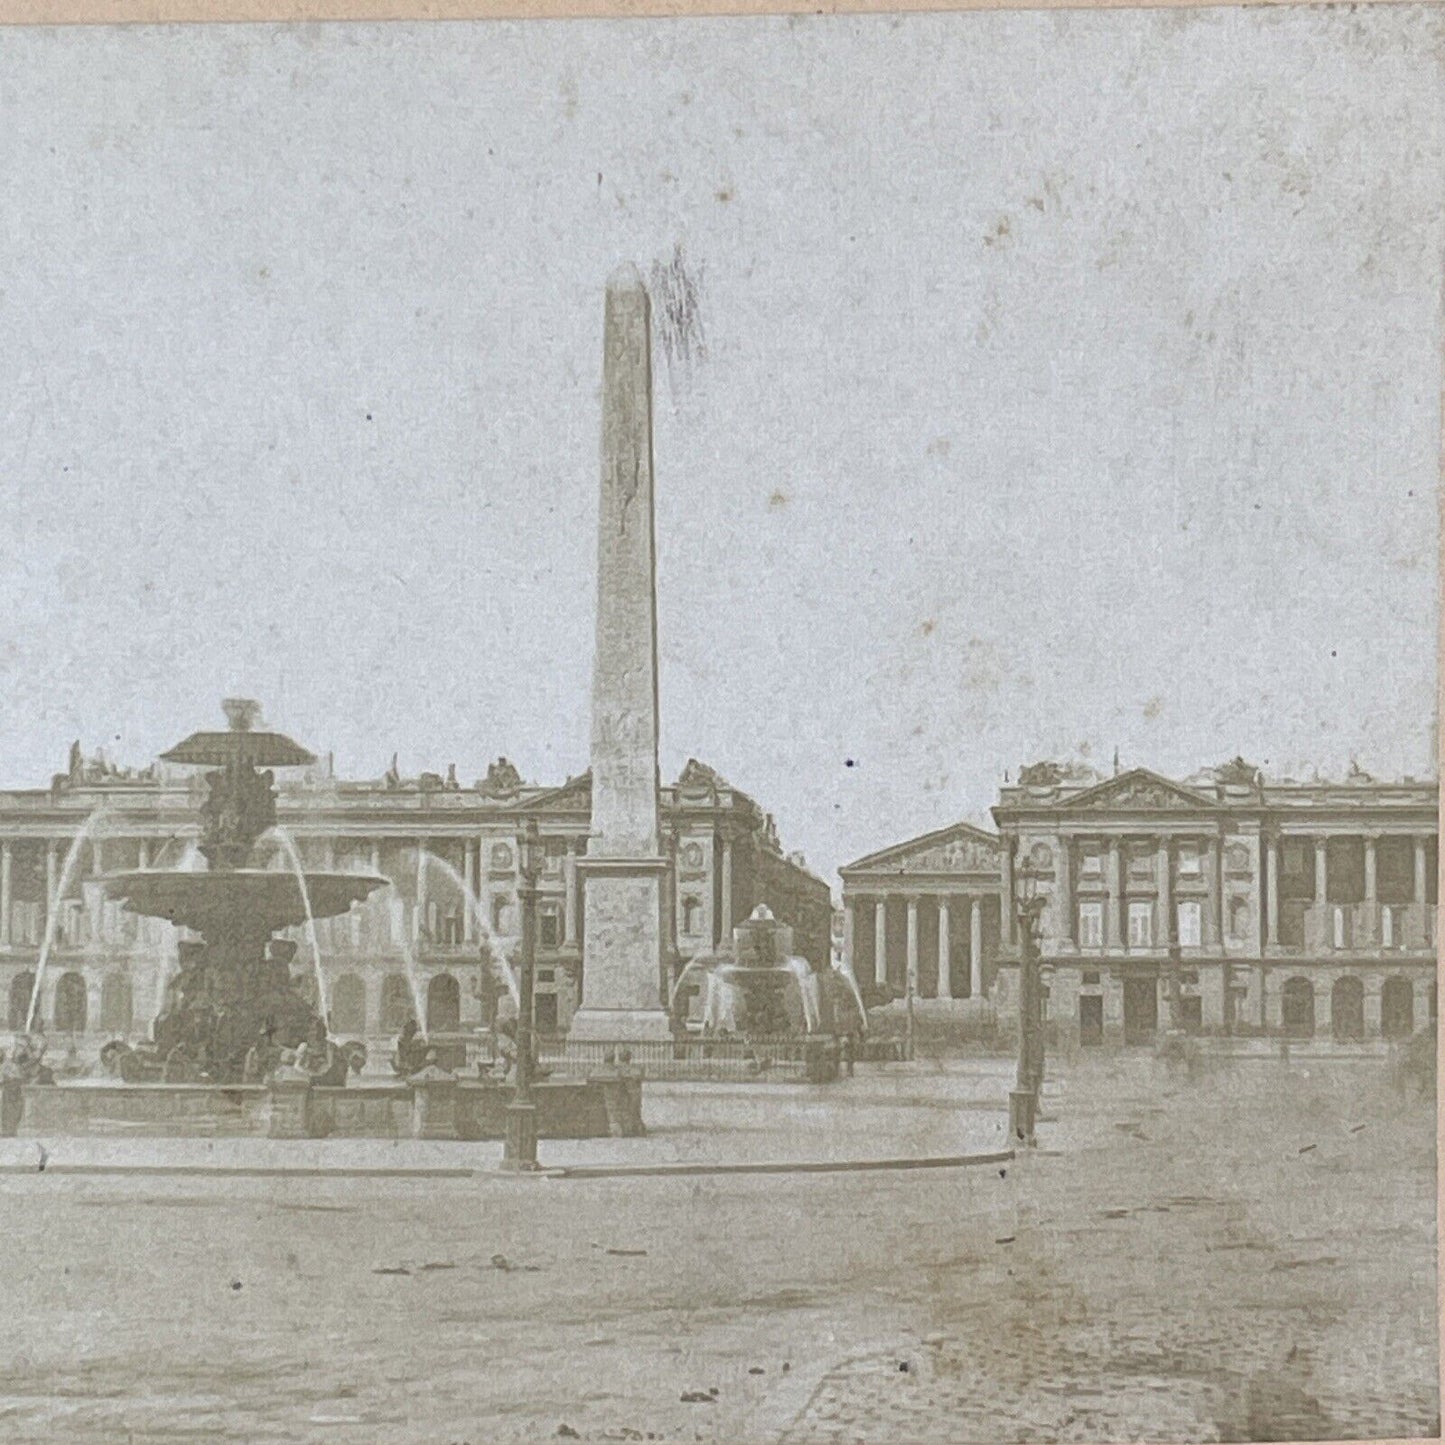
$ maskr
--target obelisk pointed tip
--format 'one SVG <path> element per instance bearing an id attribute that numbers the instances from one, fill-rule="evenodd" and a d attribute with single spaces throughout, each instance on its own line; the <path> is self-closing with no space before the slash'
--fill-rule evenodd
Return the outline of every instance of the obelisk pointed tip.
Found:
<path id="1" fill-rule="evenodd" d="M 629 260 L 617 266 L 608 278 L 607 287 L 608 292 L 646 292 L 646 288 L 642 277 L 636 266 Z"/>

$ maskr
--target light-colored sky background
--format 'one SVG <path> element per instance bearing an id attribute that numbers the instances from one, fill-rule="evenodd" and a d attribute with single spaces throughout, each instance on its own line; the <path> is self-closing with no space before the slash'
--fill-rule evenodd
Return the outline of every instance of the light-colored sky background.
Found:
<path id="1" fill-rule="evenodd" d="M 1180 774 L 1239 753 L 1271 770 L 1430 772 L 1434 707 L 1442 228 L 1442 20 L 1419 8 L 1360 11 L 1032 14 L 814 20 L 8 32 L 0 49 L 0 486 L 0 784 L 43 786 L 74 736 L 137 764 L 218 714 L 223 693 L 261 697 L 269 719 L 360 777 L 457 764 L 468 782 L 504 752 L 531 778 L 557 781 L 587 766 L 603 280 L 617 262 L 682 259 L 698 288 L 704 353 L 669 369 L 658 346 L 656 438 L 664 774 L 696 754 L 760 799 L 820 872 L 904 835 L 985 813 L 1006 770 L 1043 756 L 1111 757 Z"/>

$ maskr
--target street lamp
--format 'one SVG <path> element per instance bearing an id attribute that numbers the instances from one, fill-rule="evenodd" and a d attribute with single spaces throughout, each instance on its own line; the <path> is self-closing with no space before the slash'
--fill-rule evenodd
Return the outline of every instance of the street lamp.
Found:
<path id="1" fill-rule="evenodd" d="M 1019 1054 L 1015 1087 L 1009 1095 L 1010 1137 L 1031 1146 L 1035 1141 L 1035 1126 L 1044 1069 L 1044 1049 L 1040 971 L 1040 943 L 1042 916 L 1046 901 L 1038 892 L 1039 876 L 1032 863 L 1026 861 L 1016 872 L 1015 907 L 1020 937 L 1019 1005 L 1020 1027 Z"/>
<path id="2" fill-rule="evenodd" d="M 529 819 L 519 840 L 519 897 L 521 905 L 521 949 L 517 1035 L 516 1083 L 513 1098 L 506 1108 L 503 1168 L 521 1171 L 537 1169 L 537 1138 L 536 1107 L 532 1095 L 534 994 L 538 881 L 544 867 L 544 847 L 536 820 Z"/>

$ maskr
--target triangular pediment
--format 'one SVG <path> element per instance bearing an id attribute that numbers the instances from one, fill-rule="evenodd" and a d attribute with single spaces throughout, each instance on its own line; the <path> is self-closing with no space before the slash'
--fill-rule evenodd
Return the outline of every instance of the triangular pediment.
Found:
<path id="1" fill-rule="evenodd" d="M 591 802 L 591 775 L 589 770 L 559 786 L 530 800 L 527 805 L 527 812 L 590 812 Z"/>
<path id="2" fill-rule="evenodd" d="M 1069 799 L 1062 806 L 1069 810 L 1127 810 L 1176 811 L 1182 808 L 1196 810 L 1208 807 L 1208 802 L 1198 794 L 1146 769 L 1138 768 L 1108 780 Z"/>
<path id="3" fill-rule="evenodd" d="M 968 823 L 960 823 L 892 846 L 859 859 L 839 871 L 846 873 L 857 871 L 933 874 L 970 874 L 999 872 L 1003 844 L 997 836 Z"/>

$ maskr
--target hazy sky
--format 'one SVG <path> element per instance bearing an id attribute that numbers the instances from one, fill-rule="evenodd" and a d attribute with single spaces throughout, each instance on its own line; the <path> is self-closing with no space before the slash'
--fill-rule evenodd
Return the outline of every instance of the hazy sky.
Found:
<path id="1" fill-rule="evenodd" d="M 195 727 L 219 725 L 221 695 L 258 696 L 270 721 L 361 777 L 456 764 L 467 782 L 504 752 L 532 779 L 557 782 L 587 766 L 603 281 L 621 259 L 649 271 L 678 254 L 699 300 L 692 358 L 656 359 L 663 772 L 700 756 L 776 812 L 783 837 L 821 872 L 907 834 L 985 813 L 1007 768 L 1050 755 L 1188 772 L 1239 753 L 1271 770 L 1429 772 L 1434 697 L 1442 250 L 1442 19 L 1418 8 L 1362 11 L 1226 11 L 743 21 L 7 31 L 0 49 L 0 480 L 0 784 L 43 786 L 75 737 L 139 764 Z"/>

